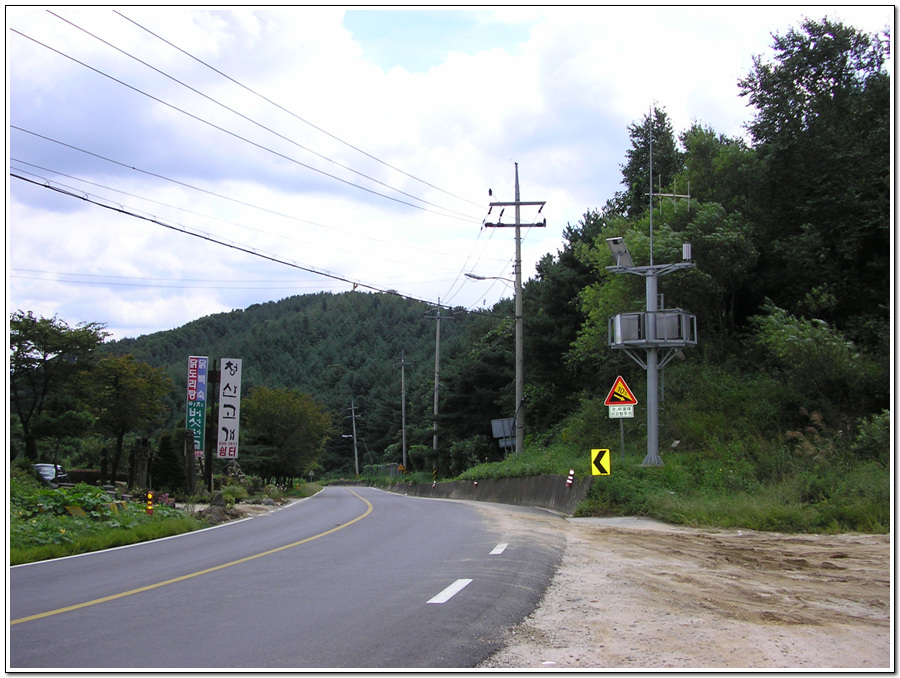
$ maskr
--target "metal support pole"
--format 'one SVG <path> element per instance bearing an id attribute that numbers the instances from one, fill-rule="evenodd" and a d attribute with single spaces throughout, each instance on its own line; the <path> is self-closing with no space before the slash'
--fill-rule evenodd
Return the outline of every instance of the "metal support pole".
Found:
<path id="1" fill-rule="evenodd" d="M 657 292 L 657 277 L 654 271 L 646 276 L 647 330 L 647 341 L 651 344 L 647 349 L 647 392 L 646 396 L 647 404 L 647 454 L 641 466 L 660 466 L 664 464 L 658 454 L 658 354 L 659 348 L 652 345 L 657 339 L 657 329 L 656 324 L 658 299 Z"/>

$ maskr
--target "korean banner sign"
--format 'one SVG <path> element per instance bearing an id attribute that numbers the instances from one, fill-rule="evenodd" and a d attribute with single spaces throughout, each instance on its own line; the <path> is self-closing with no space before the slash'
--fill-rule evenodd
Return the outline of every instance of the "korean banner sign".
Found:
<path id="1" fill-rule="evenodd" d="M 241 373 L 242 359 L 234 359 L 222 358 L 220 365 L 220 377 L 218 435 L 217 458 L 233 459 L 238 457 Z"/>
<path id="2" fill-rule="evenodd" d="M 186 427 L 194 433 L 194 455 L 202 458 L 204 449 L 207 400 L 207 389 L 208 357 L 200 356 L 190 356 L 188 363 L 187 390 Z"/>

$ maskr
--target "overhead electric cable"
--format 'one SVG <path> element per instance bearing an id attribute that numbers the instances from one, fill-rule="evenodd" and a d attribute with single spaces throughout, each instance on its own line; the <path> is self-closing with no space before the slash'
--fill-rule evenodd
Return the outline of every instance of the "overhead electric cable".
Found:
<path id="1" fill-rule="evenodd" d="M 315 172 L 374 195 L 427 212 L 453 219 L 471 221 L 469 219 L 435 211 L 357 184 L 306 164 L 296 159 L 264 146 L 171 104 L 110 75 L 40 41 L 27 35 L 11 27 L 11 31 L 55 53 L 150 99 L 179 112 L 195 120 L 251 145 Z"/>
<path id="2" fill-rule="evenodd" d="M 296 237 L 256 228 L 235 222 L 166 203 L 101 184 L 15 158 L 10 158 L 10 162 L 18 163 L 102 189 L 131 197 L 196 216 L 216 221 L 247 230 L 306 244 L 307 241 Z M 397 247 L 402 247 L 421 252 L 432 254 L 432 249 L 380 239 L 365 235 L 360 235 L 293 216 L 277 212 L 249 203 L 239 203 L 251 208 L 267 212 L 277 216 L 295 220 L 334 232 L 352 235 L 354 239 L 362 239 Z M 45 180 L 46 178 L 22 168 L 14 168 L 18 171 Z M 211 195 L 227 200 L 235 201 L 228 196 L 212 193 Z M 354 254 L 352 251 L 331 246 L 333 250 Z M 184 186 L 201 191 L 205 190 L 188 185 Z M 409 262 L 398 260 L 393 260 L 406 265 Z M 83 153 L 90 153 L 76 148 Z M 162 178 L 174 181 L 163 176 Z M 453 269 L 443 268 L 448 271 Z M 433 265 L 428 266 L 433 269 Z"/>
<path id="3" fill-rule="evenodd" d="M 472 218 L 462 213 L 431 202 L 392 186 L 375 178 L 317 152 L 280 133 L 219 101 L 192 86 L 157 68 L 152 65 L 69 20 L 47 9 L 48 13 L 93 38 L 189 90 L 254 125 L 299 148 L 341 168 L 393 191 L 441 210 L 467 218 Z"/>
<path id="4" fill-rule="evenodd" d="M 481 206 L 480 204 L 454 194 L 406 172 L 363 150 L 307 120 L 235 79 L 199 58 L 155 33 L 117 10 L 112 11 L 141 29 L 206 67 L 270 104 L 329 137 L 379 163 L 416 181 L 447 195 L 476 206 Z"/>
<path id="5" fill-rule="evenodd" d="M 203 289 L 256 290 L 274 291 L 279 290 L 296 290 L 305 286 L 298 284 L 289 284 L 281 283 L 276 286 L 253 287 L 243 284 L 237 285 L 225 283 L 213 285 L 202 285 L 196 284 L 192 285 L 149 283 L 113 282 L 102 280 L 66 280 L 50 279 L 43 277 L 14 274 L 10 274 L 10 279 L 18 279 L 33 280 L 63 284 L 69 284 L 111 287 L 136 287 L 160 289 Z"/>
<path id="6" fill-rule="evenodd" d="M 445 305 L 403 294 L 394 289 L 383 289 L 379 287 L 344 277 L 336 274 L 282 259 L 274 255 L 263 252 L 247 246 L 225 241 L 203 233 L 192 231 L 182 227 L 167 223 L 154 216 L 139 214 L 126 209 L 120 205 L 108 205 L 93 199 L 86 194 L 81 195 L 10 172 L 11 177 L 72 197 L 77 198 L 102 208 L 156 224 L 165 228 L 264 259 L 279 264 L 325 277 L 352 285 L 355 289 L 361 287 L 372 291 L 386 294 L 443 308 L 451 308 Z"/>

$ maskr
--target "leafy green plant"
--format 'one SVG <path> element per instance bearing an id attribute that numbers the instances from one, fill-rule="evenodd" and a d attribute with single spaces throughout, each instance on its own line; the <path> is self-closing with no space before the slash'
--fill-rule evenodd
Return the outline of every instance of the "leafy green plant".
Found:
<path id="1" fill-rule="evenodd" d="M 881 413 L 861 419 L 858 423 L 858 432 L 851 446 L 851 451 L 855 457 L 863 459 L 873 459 L 886 466 L 889 462 L 891 446 L 890 431 L 890 423 L 891 415 L 890 411 L 886 410 Z"/>

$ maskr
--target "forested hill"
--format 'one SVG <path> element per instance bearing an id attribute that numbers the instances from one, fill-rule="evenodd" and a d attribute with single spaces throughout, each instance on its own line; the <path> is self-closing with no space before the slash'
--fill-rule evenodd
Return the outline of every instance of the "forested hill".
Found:
<path id="1" fill-rule="evenodd" d="M 254 385 L 301 390 L 331 410 L 340 429 L 345 423 L 339 420 L 354 400 L 360 416 L 358 423 L 370 448 L 381 449 L 395 440 L 401 424 L 401 356 L 407 364 L 405 372 L 408 400 L 420 410 L 427 404 L 430 412 L 433 387 L 436 321 L 434 308 L 395 295 L 351 292 L 301 295 L 201 318 L 176 329 L 109 343 L 105 349 L 117 353 L 129 353 L 153 366 L 165 368 L 176 385 L 172 411 L 183 414 L 188 355 L 201 355 L 216 359 L 227 357 L 243 359 L 243 389 L 246 394 Z M 449 350 L 464 327 L 472 322 L 473 316 L 442 310 L 441 351 Z"/>

